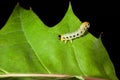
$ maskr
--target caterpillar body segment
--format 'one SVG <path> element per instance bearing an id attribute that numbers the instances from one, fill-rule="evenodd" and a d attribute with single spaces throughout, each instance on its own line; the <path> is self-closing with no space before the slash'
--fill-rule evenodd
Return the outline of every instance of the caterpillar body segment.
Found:
<path id="1" fill-rule="evenodd" d="M 85 33 L 88 29 L 90 26 L 89 22 L 83 22 L 80 26 L 80 28 L 74 32 L 68 33 L 61 35 L 57 36 L 59 37 L 59 40 L 64 41 L 66 43 L 68 41 L 70 41 L 72 44 L 72 40 L 80 37 L 85 34 Z"/>

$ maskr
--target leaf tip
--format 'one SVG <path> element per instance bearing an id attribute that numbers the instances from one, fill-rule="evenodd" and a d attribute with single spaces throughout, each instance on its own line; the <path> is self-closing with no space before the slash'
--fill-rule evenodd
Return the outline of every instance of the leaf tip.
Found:
<path id="1" fill-rule="evenodd" d="M 69 9 L 71 9 L 72 8 L 71 3 L 71 1 L 69 1 Z"/>
<path id="2" fill-rule="evenodd" d="M 101 38 L 103 34 L 103 32 L 101 32 L 99 36 L 99 38 Z"/>
<path id="3" fill-rule="evenodd" d="M 32 10 L 32 7 L 30 5 L 29 9 Z"/>
<path id="4" fill-rule="evenodd" d="M 69 5 L 71 5 L 71 1 L 69 1 Z"/>
<path id="5" fill-rule="evenodd" d="M 67 10 L 66 15 L 70 14 L 71 16 L 71 14 L 74 15 L 74 13 L 72 9 L 71 1 L 69 1 L 68 9 Z"/>
<path id="6" fill-rule="evenodd" d="M 17 6 L 21 5 L 19 4 L 21 3 L 17 2 Z"/>

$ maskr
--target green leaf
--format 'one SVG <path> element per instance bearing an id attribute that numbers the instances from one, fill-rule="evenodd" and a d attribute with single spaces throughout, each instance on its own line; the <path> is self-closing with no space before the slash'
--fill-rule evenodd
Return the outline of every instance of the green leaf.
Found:
<path id="1" fill-rule="evenodd" d="M 87 77 L 106 78 L 112 80 L 118 80 L 116 76 L 114 67 L 104 46 L 102 43 L 100 36 L 98 39 L 96 38 L 90 33 L 89 32 L 83 36 L 79 38 L 73 40 L 73 43 L 67 42 L 66 44 L 58 39 L 58 35 L 66 33 L 72 32 L 78 29 L 82 22 L 76 17 L 72 10 L 72 8 L 70 4 L 69 7 L 62 21 L 53 27 L 49 27 L 42 22 L 39 18 L 32 10 L 28 10 L 24 9 L 18 5 L 17 4 L 14 10 L 9 19 L 5 25 L 0 31 L 0 76 L 10 74 L 19 74 L 23 73 L 26 74 L 30 73 L 43 74 L 62 74 L 69 75 L 75 77 L 79 79 L 82 76 Z M 22 79 L 18 78 L 20 80 L 24 80 Z M 27 80 L 31 80 L 29 79 L 24 79 Z"/>

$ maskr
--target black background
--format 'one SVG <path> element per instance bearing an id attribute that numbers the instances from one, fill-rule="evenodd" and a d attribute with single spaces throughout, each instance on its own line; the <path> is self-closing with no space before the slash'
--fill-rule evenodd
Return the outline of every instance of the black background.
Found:
<path id="1" fill-rule="evenodd" d="M 74 12 L 78 18 L 82 21 L 89 21 L 91 25 L 89 32 L 93 34 L 93 35 L 97 37 L 99 36 L 101 32 L 103 32 L 102 37 L 102 39 L 103 43 L 107 50 L 111 60 L 113 62 L 116 72 L 116 73 L 119 79 L 120 71 L 120 62 L 119 57 L 120 59 L 119 53 L 120 53 L 119 49 L 120 47 L 119 36 L 120 30 L 119 32 L 120 22 L 120 15 L 119 13 L 120 9 L 120 5 L 118 1 L 116 0 L 94 0 L 96 1 L 90 0 L 71 0 L 72 7 Z M 34 12 L 40 17 L 45 24 L 51 27 L 57 24 L 64 16 L 64 15 L 68 8 L 69 2 L 70 0 L 33 0 L 0 0 L 0 28 L 2 28 L 8 19 L 14 8 L 17 3 L 18 2 L 19 2 L 21 6 L 27 9 L 28 9 L 31 7 Z"/>

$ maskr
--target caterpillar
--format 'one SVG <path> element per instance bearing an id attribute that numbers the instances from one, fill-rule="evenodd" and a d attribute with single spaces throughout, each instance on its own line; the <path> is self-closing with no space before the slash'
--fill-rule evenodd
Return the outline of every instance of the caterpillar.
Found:
<path id="1" fill-rule="evenodd" d="M 59 40 L 64 41 L 66 43 L 68 41 L 70 41 L 72 44 L 72 40 L 76 38 L 78 38 L 85 34 L 85 33 L 88 29 L 90 26 L 89 22 L 83 22 L 80 26 L 80 28 L 74 32 L 68 33 L 62 35 L 58 35 Z"/>

